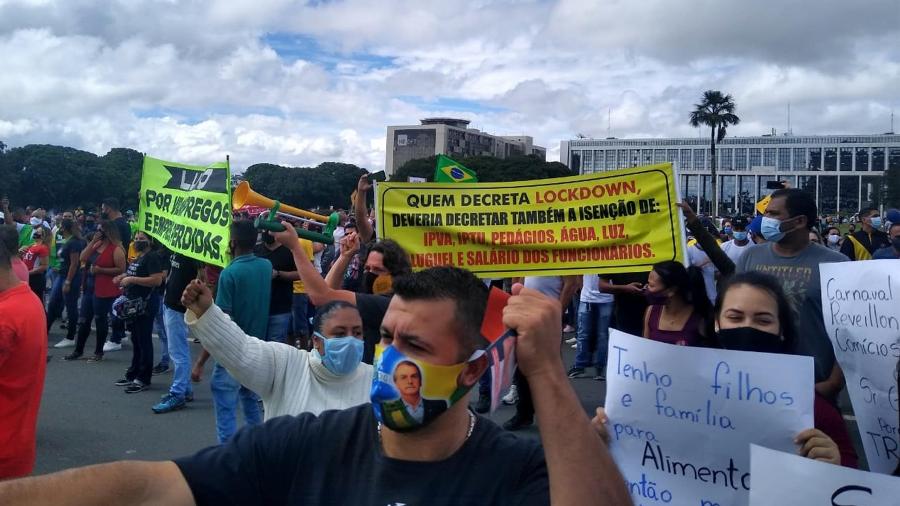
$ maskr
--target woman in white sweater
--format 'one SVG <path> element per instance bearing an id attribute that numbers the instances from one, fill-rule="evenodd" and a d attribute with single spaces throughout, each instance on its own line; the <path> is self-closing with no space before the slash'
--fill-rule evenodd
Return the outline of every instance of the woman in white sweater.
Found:
<path id="1" fill-rule="evenodd" d="M 344 409 L 368 402 L 373 374 L 372 365 L 361 363 L 363 349 L 362 320 L 355 306 L 345 302 L 333 302 L 320 307 L 314 320 L 315 351 L 309 352 L 276 342 L 266 342 L 244 333 L 223 311 L 213 304 L 212 294 L 206 285 L 195 280 L 185 290 L 181 301 L 187 309 L 185 319 L 191 336 L 199 338 L 204 348 L 240 383 L 260 395 L 264 404 L 266 420 L 283 415 L 296 415 L 307 412 L 317 414 L 327 410 Z"/>

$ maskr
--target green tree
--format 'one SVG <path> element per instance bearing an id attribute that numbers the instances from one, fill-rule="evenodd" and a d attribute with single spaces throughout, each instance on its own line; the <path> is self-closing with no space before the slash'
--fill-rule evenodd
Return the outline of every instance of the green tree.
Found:
<path id="1" fill-rule="evenodd" d="M 690 114 L 690 124 L 694 127 L 706 126 L 711 128 L 710 151 L 711 186 L 713 201 L 711 212 L 711 216 L 718 216 L 719 199 L 718 190 L 716 148 L 716 144 L 725 138 L 727 125 L 739 125 L 740 119 L 735 113 L 735 104 L 731 95 L 725 95 L 716 90 L 708 90 L 703 93 L 702 102 L 695 104 L 695 108 Z"/>

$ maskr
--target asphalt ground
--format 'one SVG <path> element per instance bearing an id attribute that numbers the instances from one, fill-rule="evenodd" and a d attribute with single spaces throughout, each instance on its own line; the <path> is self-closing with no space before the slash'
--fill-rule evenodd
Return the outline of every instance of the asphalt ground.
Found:
<path id="1" fill-rule="evenodd" d="M 166 393 L 172 376 L 170 372 L 154 377 L 150 390 L 134 394 L 127 394 L 113 383 L 122 377 L 131 360 L 131 349 L 127 341 L 121 351 L 106 353 L 103 362 L 92 363 L 82 360 L 68 362 L 61 360 L 72 348 L 55 349 L 51 346 L 65 335 L 57 323 L 50 335 L 50 355 L 37 428 L 37 460 L 34 474 L 43 474 L 80 466 L 127 459 L 150 460 L 166 460 L 189 454 L 216 443 L 214 413 L 209 383 L 212 364 L 208 362 L 202 382 L 194 384 L 194 401 L 180 411 L 159 415 L 153 413 L 150 408 Z M 606 383 L 586 377 L 570 380 L 586 412 L 591 415 L 596 407 L 604 404 Z M 866 465 L 860 439 L 845 391 L 840 403 L 863 470 Z M 515 414 L 515 406 L 502 406 L 489 416 L 494 422 L 501 424 Z M 564 364 L 568 367 L 574 363 L 574 350 L 568 345 L 562 345 Z M 524 437 L 539 438 L 537 424 L 517 432 Z M 87 357 L 93 348 L 93 332 L 86 345 Z M 199 356 L 200 346 L 191 343 L 192 357 Z M 159 357 L 159 341 L 153 338 L 157 361 Z"/>
<path id="2" fill-rule="evenodd" d="M 148 460 L 165 460 L 189 454 L 216 443 L 214 413 L 209 383 L 211 363 L 207 364 L 206 373 L 201 382 L 194 384 L 194 401 L 179 411 L 159 415 L 152 413 L 151 408 L 167 390 L 172 377 L 171 371 L 154 377 L 150 390 L 134 394 L 127 394 L 113 383 L 122 377 L 131 360 L 131 349 L 127 341 L 121 351 L 106 353 L 102 362 L 92 363 L 82 360 L 67 362 L 61 359 L 73 348 L 55 349 L 51 347 L 66 333 L 55 324 L 50 337 L 50 354 L 37 429 L 37 460 L 34 474 L 43 474 L 80 466 L 127 459 Z M 605 383 L 588 377 L 570 380 L 587 412 L 592 414 L 595 407 L 601 405 L 605 397 Z M 513 406 L 502 406 L 489 417 L 500 425 L 516 412 Z M 566 344 L 563 348 L 564 363 L 569 367 L 574 361 L 574 350 Z M 537 425 L 519 431 L 523 436 L 538 438 Z M 94 335 L 93 331 L 87 342 L 85 357 L 92 353 Z M 200 346 L 191 343 L 192 357 L 199 356 Z M 158 362 L 160 342 L 154 338 L 154 346 Z"/>

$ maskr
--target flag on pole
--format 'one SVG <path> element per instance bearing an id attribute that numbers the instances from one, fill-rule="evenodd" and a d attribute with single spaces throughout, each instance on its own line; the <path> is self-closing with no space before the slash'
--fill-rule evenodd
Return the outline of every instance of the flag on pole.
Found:
<path id="1" fill-rule="evenodd" d="M 506 394 L 513 382 L 513 378 L 517 365 L 515 350 L 517 336 L 515 332 L 506 328 L 502 322 L 503 310 L 507 303 L 510 295 L 496 288 L 491 288 L 481 328 L 481 334 L 489 344 L 485 351 L 488 357 L 491 373 L 491 403 L 490 412 L 494 411 L 500 406 L 502 396 Z"/>
<path id="2" fill-rule="evenodd" d="M 465 167 L 461 164 L 444 155 L 438 155 L 437 164 L 434 177 L 434 182 L 445 183 L 473 183 L 478 182 L 477 176 L 475 172 Z"/>

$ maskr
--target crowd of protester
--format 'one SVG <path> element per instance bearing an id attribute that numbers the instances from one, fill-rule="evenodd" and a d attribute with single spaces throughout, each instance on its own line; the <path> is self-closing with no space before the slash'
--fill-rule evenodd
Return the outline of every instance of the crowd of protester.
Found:
<path id="1" fill-rule="evenodd" d="M 371 183 L 361 176 L 350 213 L 343 212 L 331 245 L 299 239 L 293 223 L 283 222 L 284 232 L 259 232 L 247 215 L 237 214 L 230 227 L 230 262 L 223 270 L 168 250 L 121 213 L 116 199 L 106 199 L 99 210 L 65 210 L 52 215 L 42 209 L 14 208 L 4 199 L 0 259 L 0 443 L 15 429 L 16 443 L 0 447 L 0 478 L 29 475 L 34 463 L 34 428 L 48 353 L 47 334 L 60 321 L 67 332 L 52 348 L 72 348 L 61 360 L 98 362 L 131 339 L 132 362 L 115 384 L 131 395 L 150 390 L 154 379 L 171 370 L 171 380 L 160 400 L 148 404 L 153 413 L 163 414 L 185 408 L 210 357 L 214 362 L 210 384 L 219 446 L 171 463 L 118 463 L 47 477 L 49 488 L 37 480 L 0 487 L 0 498 L 50 498 L 50 490 L 76 482 L 89 500 L 100 503 L 108 492 L 175 503 L 191 496 L 200 504 L 258 502 L 279 502 L 286 497 L 323 498 L 335 492 L 334 473 L 364 473 L 387 502 L 431 493 L 448 494 L 462 483 L 479 485 L 479 494 L 545 503 L 549 495 L 593 493 L 614 501 L 628 498 L 614 464 L 600 441 L 608 421 L 601 407 L 590 425 L 568 382 L 586 378 L 605 380 L 609 328 L 668 344 L 807 355 L 815 362 L 815 426 L 797 435 L 798 446 L 807 457 L 855 468 L 857 457 L 836 401 L 845 383 L 823 324 L 818 268 L 823 263 L 900 257 L 900 212 L 863 209 L 856 229 L 848 234 L 820 222 L 813 196 L 796 189 L 775 190 L 764 215 L 727 217 L 719 227 L 685 203 L 687 262 L 659 262 L 649 272 L 479 280 L 464 270 L 444 267 L 413 273 L 408 253 L 391 239 L 376 239 L 366 197 Z M 503 403 L 517 406 L 502 428 L 513 432 L 538 422 L 543 449 L 505 433 L 469 410 L 469 391 L 478 384 L 471 410 L 482 415 L 490 410 L 490 379 L 479 331 L 489 285 L 512 292 L 503 323 L 519 333 L 518 370 Z M 447 400 L 437 401 L 420 396 L 423 369 L 453 371 L 446 384 Z M 401 472 L 403 460 L 442 462 L 432 468 L 420 468 L 412 485 L 380 473 Z M 498 480 L 479 478 L 466 463 L 476 459 L 512 467 Z M 384 402 L 378 395 L 380 382 L 392 382 L 401 392 L 402 402 Z M 101 474 L 132 483 L 95 491 Z M 576 349 L 574 362 L 563 368 L 560 341 Z M 93 354 L 83 356 L 91 332 L 96 333 Z M 190 340 L 201 343 L 200 354 L 192 358 Z M 158 338 L 160 362 L 154 364 L 154 333 Z M 401 364 L 392 372 L 381 368 L 387 360 Z M 258 427 L 238 429 L 239 408 L 246 425 Z"/>

